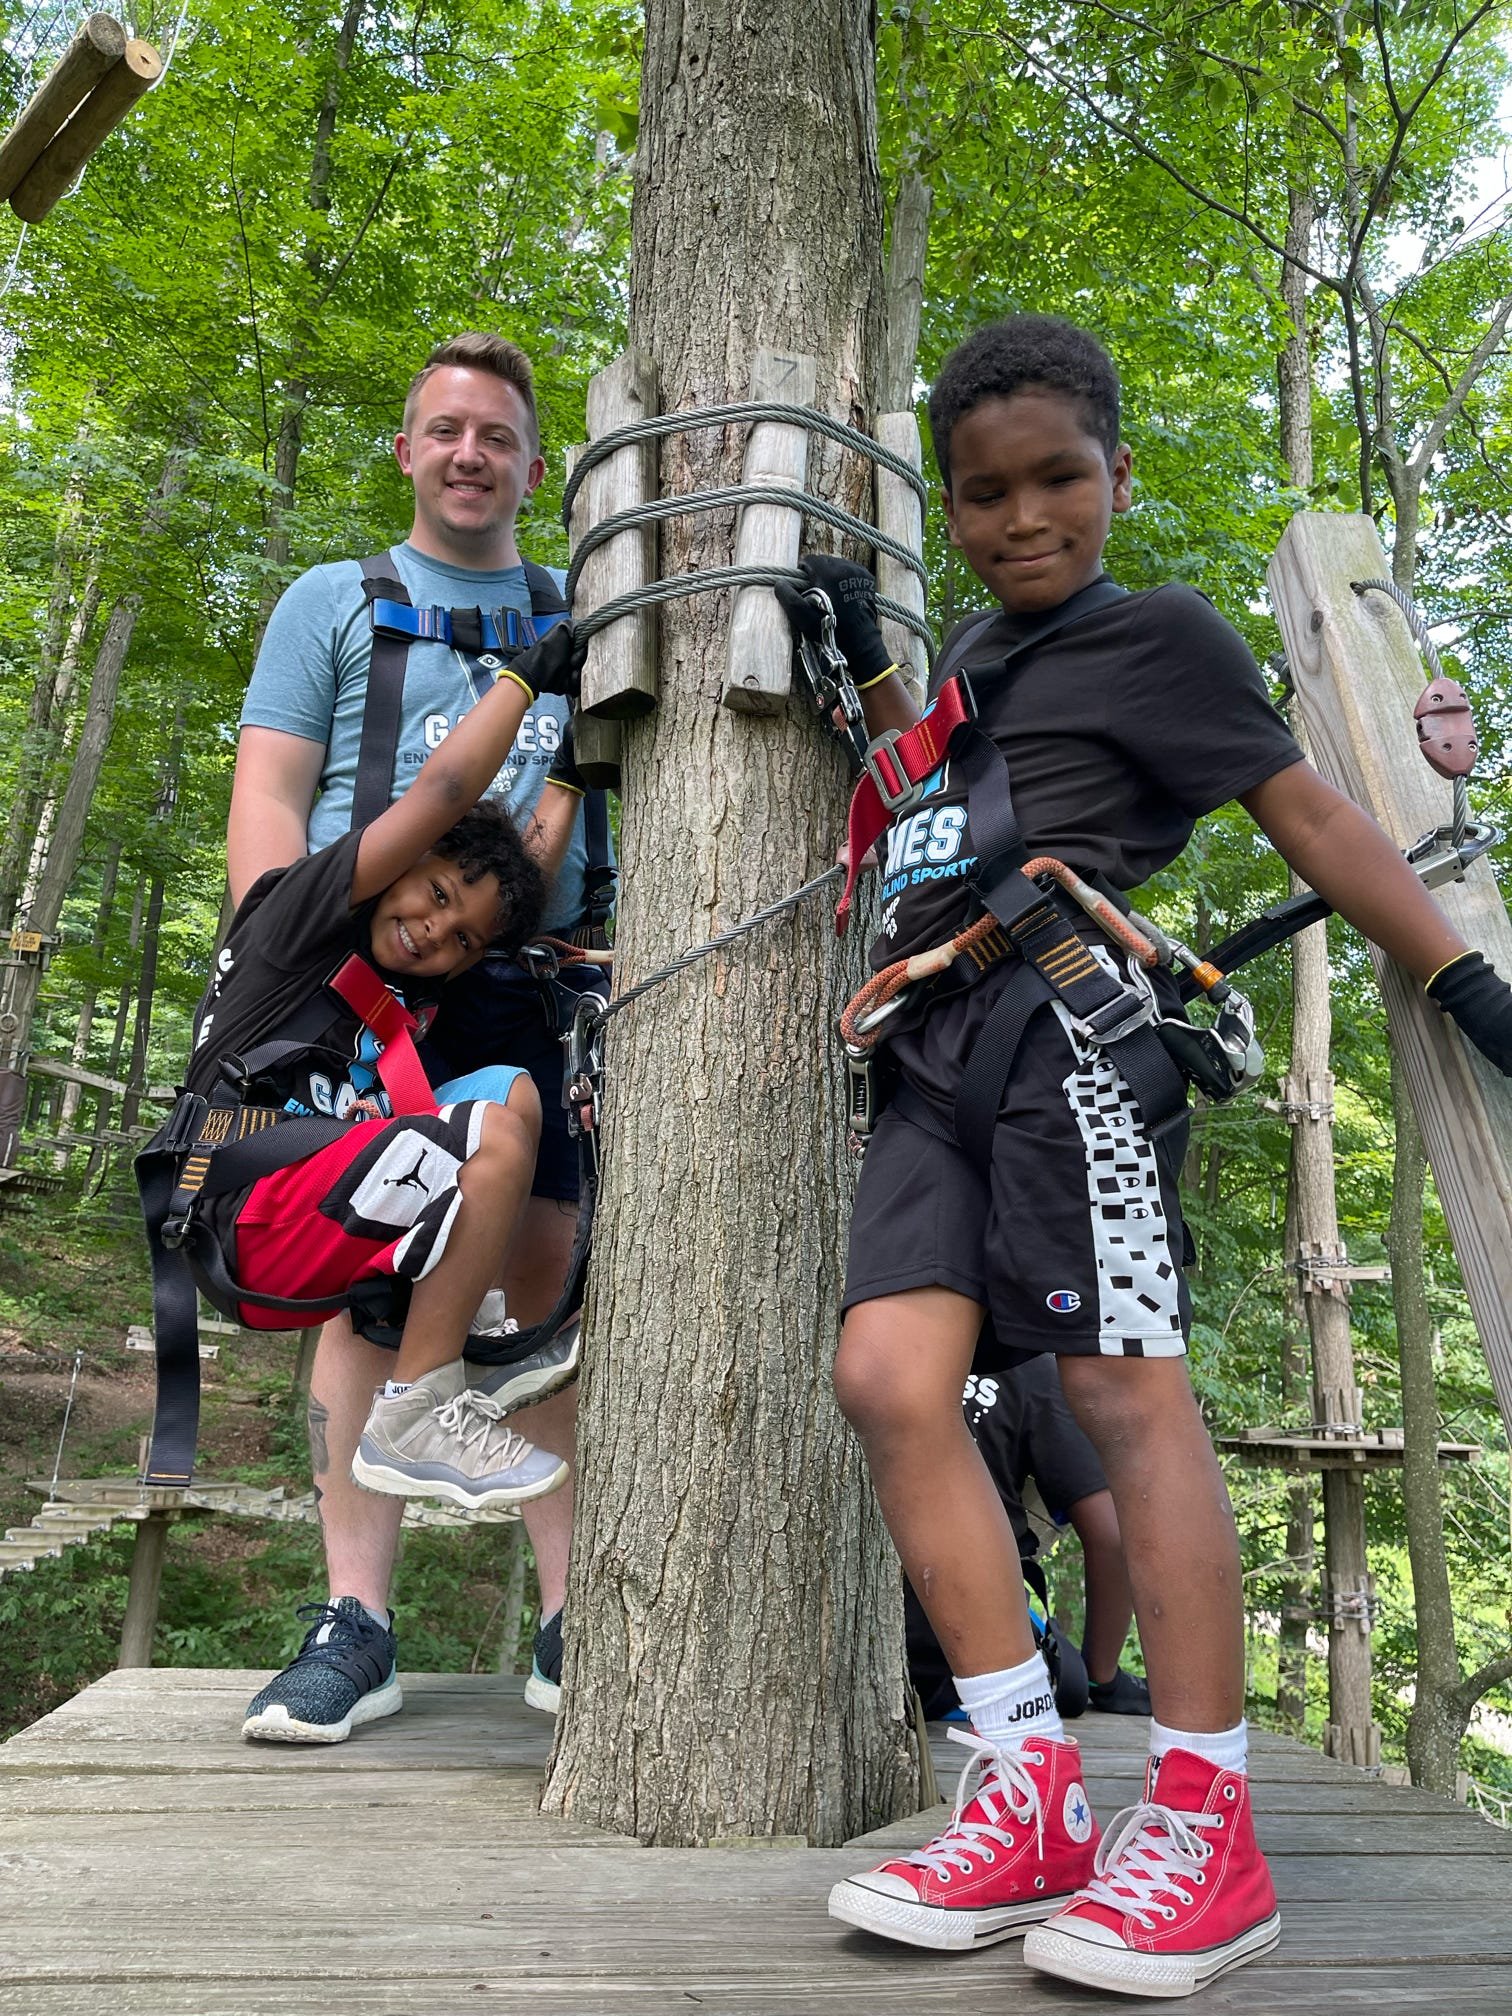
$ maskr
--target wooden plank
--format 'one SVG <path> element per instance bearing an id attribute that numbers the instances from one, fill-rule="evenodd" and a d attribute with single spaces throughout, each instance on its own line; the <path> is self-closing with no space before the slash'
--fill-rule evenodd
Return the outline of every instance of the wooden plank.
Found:
<path id="1" fill-rule="evenodd" d="M 923 508 L 915 489 L 881 465 L 875 467 L 875 518 L 878 530 L 922 556 L 923 552 Z M 928 682 L 928 655 L 923 640 L 904 626 L 888 620 L 882 623 L 883 637 L 895 663 L 912 666 L 909 688 L 922 705 Z M 877 442 L 916 468 L 922 470 L 922 447 L 916 412 L 910 410 L 878 415 L 875 430 Z M 898 561 L 880 551 L 876 557 L 879 593 L 924 617 L 925 593 L 922 578 Z"/>
<path id="2" fill-rule="evenodd" d="M 583 677 L 581 707 L 586 712 L 626 719 L 647 711 L 656 703 L 658 628 L 656 609 L 643 609 L 612 624 L 592 638 Z M 646 441 L 623 448 L 591 470 L 574 507 L 571 527 L 574 544 L 593 526 L 623 510 L 657 497 L 657 443 Z M 656 579 L 658 543 L 656 525 L 649 522 L 619 534 L 587 557 L 575 589 L 574 616 L 587 617 L 604 603 Z M 658 411 L 655 367 L 648 353 L 631 349 L 590 381 L 587 400 L 588 431 L 594 439 Z"/>
<path id="3" fill-rule="evenodd" d="M 94 87 L 124 56 L 127 38 L 121 24 L 106 14 L 89 15 L 0 143 L 0 199 L 10 196 L 63 124 Z"/>
<path id="4" fill-rule="evenodd" d="M 68 121 L 44 149 L 11 194 L 10 203 L 14 213 L 29 223 L 40 222 L 74 183 L 88 161 L 162 74 L 163 62 L 157 50 L 145 40 L 127 39 L 122 59 L 103 76 Z"/>
<path id="5" fill-rule="evenodd" d="M 775 487 L 793 491 L 797 501 L 793 510 L 768 503 L 742 507 L 736 532 L 735 565 L 794 568 L 800 554 L 803 528 L 802 497 L 806 483 L 810 435 L 804 427 L 761 421 L 752 427 L 746 446 L 742 479 L 746 487 Z M 778 711 L 790 693 L 793 643 L 789 627 L 771 588 L 749 587 L 737 591 L 729 632 L 723 705 L 734 710 L 766 716 Z M 752 358 L 750 401 L 813 406 L 817 387 L 817 359 L 758 346 Z"/>
<path id="6" fill-rule="evenodd" d="M 585 781 L 595 789 L 619 789 L 622 758 L 622 727 L 620 721 L 601 714 L 592 714 L 579 711 L 574 718 L 574 747 L 577 766 Z"/>
<path id="7" fill-rule="evenodd" d="M 1402 847 L 1449 818 L 1450 786 L 1428 769 L 1417 749 L 1412 709 L 1424 682 L 1417 649 L 1400 612 L 1384 593 L 1354 594 L 1349 583 L 1390 574 L 1373 524 L 1367 517 L 1302 512 L 1293 518 L 1267 573 L 1314 759 L 1321 772 L 1374 815 Z M 1412 977 L 1371 947 L 1371 956 L 1465 1282 L 1503 1418 L 1512 1431 L 1512 1086 L 1461 1038 Z M 1483 859 L 1470 867 L 1464 883 L 1439 889 L 1437 898 L 1460 934 L 1512 978 L 1512 925 L 1489 864 Z"/>

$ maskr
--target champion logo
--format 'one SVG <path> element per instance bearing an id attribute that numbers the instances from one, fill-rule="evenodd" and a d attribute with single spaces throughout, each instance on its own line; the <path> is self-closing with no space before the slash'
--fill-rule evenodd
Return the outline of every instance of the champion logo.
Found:
<path id="1" fill-rule="evenodd" d="M 1067 1289 L 1050 1292 L 1045 1299 L 1046 1307 L 1054 1313 L 1063 1314 L 1075 1313 L 1081 1306 L 1081 1297 L 1077 1292 Z"/>
<path id="2" fill-rule="evenodd" d="M 1077 1843 L 1085 1843 L 1091 1836 L 1093 1825 L 1092 1813 L 1083 1787 L 1078 1781 L 1067 1790 L 1063 1803 L 1062 1817 L 1065 1830 L 1070 1839 Z"/>

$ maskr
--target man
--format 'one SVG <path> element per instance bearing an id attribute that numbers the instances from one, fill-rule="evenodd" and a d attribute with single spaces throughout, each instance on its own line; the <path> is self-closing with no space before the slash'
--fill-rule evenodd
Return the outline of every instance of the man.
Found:
<path id="1" fill-rule="evenodd" d="M 372 622 L 358 562 L 316 566 L 291 585 L 270 620 L 244 706 L 228 830 L 228 874 L 235 903 L 260 875 L 336 839 L 351 826 L 372 648 Z M 412 530 L 389 558 L 413 605 L 530 611 L 532 601 L 516 539 L 517 514 L 544 477 L 530 361 L 521 349 L 492 334 L 469 333 L 438 346 L 411 385 L 394 454 L 415 495 Z M 250 1704 L 243 1733 L 264 1740 L 334 1742 L 403 1704 L 394 1677 L 395 1644 L 387 1601 L 403 1502 L 362 1492 L 349 1471 L 375 1386 L 385 1385 L 393 1357 L 355 1335 L 344 1318 L 325 1326 L 315 1358 L 309 1406 L 311 1454 L 330 1589 L 297 1659 Z M 524 1065 L 539 1082 L 545 1124 L 534 1189 L 501 1277 L 509 1314 L 525 1326 L 554 1307 L 566 1272 L 576 1220 L 577 1170 L 560 1103 L 560 1052 L 534 981 L 517 966 L 492 959 L 453 990 L 469 999 L 449 1006 L 435 1028 L 434 1078 L 497 1061 Z M 553 778 L 569 788 L 544 790 L 567 720 L 567 702 L 546 693 L 527 711 L 509 760 L 494 782 L 554 885 L 545 928 L 570 931 L 583 916 L 586 861 L 582 799 L 570 772 Z M 416 639 L 409 647 L 389 797 L 401 796 L 428 754 L 478 699 L 503 661 L 495 654 Z M 573 1494 L 568 1487 L 532 1503 L 525 1519 L 540 1579 L 542 1621 L 527 1698 L 554 1713 Z M 572 1462 L 576 1389 L 556 1390 L 575 1370 L 575 1339 L 488 1381 L 495 1398 L 542 1396 L 512 1423 L 530 1440 Z"/>

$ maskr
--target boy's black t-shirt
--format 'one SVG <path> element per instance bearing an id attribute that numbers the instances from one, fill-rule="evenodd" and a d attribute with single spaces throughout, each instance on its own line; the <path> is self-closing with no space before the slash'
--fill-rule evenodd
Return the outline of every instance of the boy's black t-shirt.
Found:
<path id="1" fill-rule="evenodd" d="M 1004 655 L 1045 617 L 1015 617 L 1001 610 L 972 637 L 963 663 L 977 700 L 978 723 L 1005 755 L 1017 819 L 1030 852 L 1051 854 L 1082 872 L 1099 871 L 1120 889 L 1135 888 L 1182 853 L 1197 819 L 1302 759 L 1302 752 L 1268 697 L 1260 668 L 1238 632 L 1195 589 L 1172 583 L 1104 605 L 1003 667 Z M 967 886 L 977 870 L 964 791 L 948 763 L 929 780 L 923 802 L 892 826 L 880 845 L 882 923 L 870 957 L 874 969 L 945 942 L 980 911 Z M 971 617 L 953 630 L 940 659 L 963 630 L 981 618 Z"/>
<path id="2" fill-rule="evenodd" d="M 186 1076 L 187 1089 L 207 1095 L 220 1085 L 219 1060 L 226 1055 L 242 1056 L 276 1036 L 285 1020 L 321 989 L 346 957 L 355 952 L 370 960 L 369 928 L 374 902 L 351 905 L 351 889 L 361 835 L 360 828 L 321 850 L 258 879 L 237 911 L 206 994 L 196 1012 L 194 1043 Z M 359 1099 L 370 1099 L 384 1115 L 392 1109 L 376 1078 L 377 1042 L 358 1018 L 331 995 L 331 1022 L 317 1037 L 322 1052 L 279 1076 L 278 1091 L 291 1110 L 345 1119 Z"/>
<path id="3" fill-rule="evenodd" d="M 1133 889 L 1182 853 L 1197 819 L 1303 759 L 1301 749 L 1268 697 L 1260 668 L 1238 632 L 1194 589 L 1170 583 L 1103 606 L 1003 667 L 1004 654 L 1044 618 L 998 614 L 972 637 L 964 661 L 976 698 L 979 724 L 1005 755 L 1018 822 L 1030 852 L 1051 854 L 1082 872 L 1101 872 L 1119 889 Z M 919 807 L 891 827 L 878 849 L 882 856 L 882 928 L 869 954 L 874 969 L 945 942 L 981 911 L 968 885 L 976 870 L 964 789 L 954 784 L 949 763 L 931 779 Z M 967 1057 L 1008 979 L 1004 966 L 964 993 L 935 997 L 926 1009 L 891 1022 L 884 1040 L 916 1087 L 948 1113 Z"/>

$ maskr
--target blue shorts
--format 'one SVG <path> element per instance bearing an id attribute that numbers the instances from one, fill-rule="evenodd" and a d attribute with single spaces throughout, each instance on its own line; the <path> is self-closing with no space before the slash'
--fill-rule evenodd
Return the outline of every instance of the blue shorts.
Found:
<path id="1" fill-rule="evenodd" d="M 514 961 L 492 955 L 445 987 L 435 1021 L 420 1053 L 438 1097 L 445 1083 L 450 1097 L 504 1097 L 475 1087 L 462 1095 L 448 1088 L 465 1077 L 469 1080 L 484 1067 L 506 1066 L 529 1074 L 540 1093 L 543 1127 L 531 1195 L 575 1203 L 579 1196 L 578 1151 L 568 1131 L 566 1111 L 562 1101 L 564 1056 L 559 1036 L 550 1023 L 541 991 L 533 977 Z M 559 978 L 574 991 L 586 991 L 601 980 L 597 968 L 566 969 Z"/>

